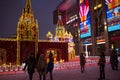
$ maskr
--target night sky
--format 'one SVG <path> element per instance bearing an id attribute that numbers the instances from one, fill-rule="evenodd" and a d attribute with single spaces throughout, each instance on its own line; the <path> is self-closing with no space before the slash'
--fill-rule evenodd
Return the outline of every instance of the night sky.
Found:
<path id="1" fill-rule="evenodd" d="M 17 24 L 22 13 L 22 10 L 25 6 L 26 0 L 0 0 L 0 38 L 3 37 L 9 37 L 14 34 L 16 34 Z M 34 14 L 34 18 L 37 19 L 38 19 L 39 25 L 39 38 L 42 39 L 46 39 L 46 33 L 49 31 L 51 31 L 54 35 L 55 31 L 55 26 L 57 25 L 53 25 L 53 12 L 56 8 L 63 0 L 31 0 L 31 4 L 33 9 Z"/>

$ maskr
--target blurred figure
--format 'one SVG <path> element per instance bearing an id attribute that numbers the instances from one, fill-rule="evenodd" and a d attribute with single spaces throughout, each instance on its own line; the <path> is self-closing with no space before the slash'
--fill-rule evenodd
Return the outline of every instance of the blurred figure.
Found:
<path id="1" fill-rule="evenodd" d="M 106 64 L 105 55 L 103 51 L 100 56 L 100 58 L 98 62 L 100 72 L 100 76 L 98 80 L 102 80 L 105 79 L 105 62 Z"/>
<path id="2" fill-rule="evenodd" d="M 44 53 L 43 55 L 42 53 L 39 57 L 37 65 L 37 72 L 38 70 L 40 80 L 46 80 L 46 76 L 47 64 L 45 57 Z"/>
<path id="3" fill-rule="evenodd" d="M 25 70 L 27 66 L 27 70 L 29 75 L 29 80 L 32 80 L 33 76 L 33 74 L 35 71 L 35 58 L 33 54 L 31 53 L 29 57 L 26 59 L 24 69 L 22 70 Z"/>
<path id="4" fill-rule="evenodd" d="M 37 53 L 36 58 L 36 69 L 37 67 L 37 66 L 40 55 L 41 54 Z"/>
<path id="5" fill-rule="evenodd" d="M 85 66 L 86 60 L 84 55 L 83 54 L 82 52 L 80 55 L 80 60 L 81 70 L 82 74 L 85 70 Z"/>
<path id="6" fill-rule="evenodd" d="M 49 71 L 50 75 L 50 80 L 53 80 L 53 75 L 52 74 L 54 66 L 54 60 L 52 52 L 50 50 L 49 56 L 49 60 L 47 68 L 47 74 Z"/>
<path id="7" fill-rule="evenodd" d="M 115 49 L 111 51 L 113 52 L 110 54 L 110 62 L 112 70 L 118 70 L 118 55 L 116 50 Z"/>

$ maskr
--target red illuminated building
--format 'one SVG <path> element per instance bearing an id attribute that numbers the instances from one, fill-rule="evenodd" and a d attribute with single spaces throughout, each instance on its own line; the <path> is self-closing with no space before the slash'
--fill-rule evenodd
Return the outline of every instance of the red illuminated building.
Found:
<path id="1" fill-rule="evenodd" d="M 43 52 L 46 56 L 46 60 L 48 56 L 50 51 L 53 53 L 55 62 L 64 61 L 69 61 L 71 59 L 75 58 L 74 44 L 72 40 L 73 38 L 71 34 L 66 31 L 65 31 L 62 20 L 60 19 L 58 19 L 56 27 L 56 34 L 54 38 L 53 39 L 53 35 L 49 32 L 48 33 L 46 36 L 47 36 L 47 40 L 38 40 L 38 32 L 39 34 L 38 27 L 38 23 L 37 19 L 35 22 L 33 12 L 30 0 L 26 0 L 26 4 L 22 11 L 22 13 L 18 22 L 17 27 L 17 33 L 16 37 L 12 38 L 0 38 L 0 65 L 5 65 L 14 64 L 21 65 L 26 59 L 30 53 L 34 54 L 36 58 L 37 54 L 42 54 Z"/>

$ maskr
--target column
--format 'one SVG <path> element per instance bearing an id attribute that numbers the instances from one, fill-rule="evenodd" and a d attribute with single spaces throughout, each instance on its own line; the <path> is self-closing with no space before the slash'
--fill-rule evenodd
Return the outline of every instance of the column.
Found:
<path id="1" fill-rule="evenodd" d="M 35 58 L 38 53 L 38 40 L 35 40 Z"/>
<path id="2" fill-rule="evenodd" d="M 88 51 L 87 46 L 89 45 L 85 45 L 85 50 L 86 58 L 88 58 Z"/>
<path id="3" fill-rule="evenodd" d="M 103 7 L 102 16 L 103 14 L 102 18 L 103 16 L 104 28 L 104 32 L 105 44 L 105 54 L 108 55 L 109 55 L 109 44 L 108 31 L 107 21 L 106 16 L 106 11 L 105 4 L 105 0 L 102 0 L 102 6 L 103 4 L 102 9 Z"/>
<path id="4" fill-rule="evenodd" d="M 91 22 L 91 32 L 92 46 L 92 54 L 95 55 L 96 55 L 97 51 L 97 45 L 96 42 L 97 44 L 96 39 L 96 28 L 95 23 L 96 25 L 95 21 L 95 17 L 94 6 L 93 4 L 95 4 L 96 0 L 89 0 L 89 6 L 90 10 Z"/>
<path id="5" fill-rule="evenodd" d="M 16 64 L 19 65 L 20 65 L 20 42 L 21 41 L 17 40 L 17 53 Z"/>

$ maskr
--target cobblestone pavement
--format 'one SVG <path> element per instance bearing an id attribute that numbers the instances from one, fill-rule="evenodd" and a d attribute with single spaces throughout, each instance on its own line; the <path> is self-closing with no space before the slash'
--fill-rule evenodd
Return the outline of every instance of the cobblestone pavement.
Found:
<path id="1" fill-rule="evenodd" d="M 91 66 L 86 66 L 85 71 L 84 73 L 81 73 L 80 68 L 72 69 L 74 68 L 70 69 L 56 70 L 53 71 L 53 76 L 54 80 L 98 80 L 99 74 L 99 67 L 97 65 L 93 65 Z M 0 74 L 0 80 L 29 80 L 28 77 L 28 76 L 27 72 L 23 72 L 19 73 L 7 74 Z M 105 68 L 106 78 L 105 80 L 120 80 L 120 62 L 119 64 L 119 71 L 115 71 L 111 70 L 111 68 L 110 64 L 106 64 Z M 39 77 L 37 72 L 35 72 L 33 78 L 33 80 L 39 80 Z M 47 80 L 51 80 L 49 78 L 49 74 L 47 74 Z"/>

